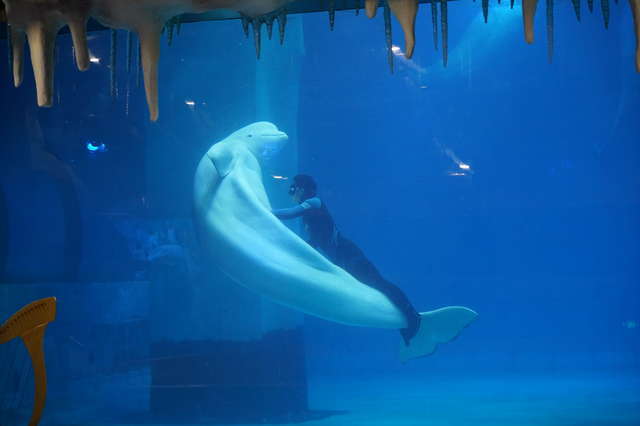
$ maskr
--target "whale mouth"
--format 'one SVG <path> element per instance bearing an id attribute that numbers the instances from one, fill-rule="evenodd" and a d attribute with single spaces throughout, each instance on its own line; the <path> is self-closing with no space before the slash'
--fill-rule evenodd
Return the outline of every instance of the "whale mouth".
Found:
<path id="1" fill-rule="evenodd" d="M 271 138 L 276 138 L 274 137 L 281 138 L 288 138 L 288 136 L 286 133 L 282 132 L 276 132 L 278 133 L 273 133 L 263 134 L 259 135 L 262 137 Z"/>

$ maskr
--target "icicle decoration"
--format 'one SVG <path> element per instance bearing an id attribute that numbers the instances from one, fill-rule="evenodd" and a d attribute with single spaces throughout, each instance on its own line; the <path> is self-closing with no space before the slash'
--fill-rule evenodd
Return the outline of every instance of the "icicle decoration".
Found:
<path id="1" fill-rule="evenodd" d="M 53 51 L 54 50 L 53 56 L 54 58 L 54 65 L 57 65 L 59 62 L 60 54 L 59 52 L 60 50 L 57 44 L 54 39 Z M 56 103 L 58 106 L 61 102 L 61 90 L 55 91 Z"/>
<path id="2" fill-rule="evenodd" d="M 553 11 L 554 4 L 553 0 L 546 0 L 546 8 L 547 30 L 547 40 L 548 58 L 548 62 L 551 64 L 553 61 L 554 37 L 554 9 Z"/>
<path id="3" fill-rule="evenodd" d="M 117 96 L 116 77 L 116 62 L 117 40 L 117 32 L 113 28 L 110 32 L 111 39 L 110 52 L 110 95 L 115 98 Z"/>
<path id="4" fill-rule="evenodd" d="M 576 16 L 578 22 L 580 22 L 581 18 L 581 8 L 580 1 L 582 0 L 571 0 L 573 5 Z"/>
<path id="5" fill-rule="evenodd" d="M 630 7 L 632 12 L 636 38 L 636 69 L 640 74 L 640 0 L 629 0 Z"/>
<path id="6" fill-rule="evenodd" d="M 415 22 L 418 10 L 418 4 L 417 0 L 388 0 L 387 3 L 391 11 L 396 17 L 402 28 L 405 38 L 405 51 L 404 55 L 408 59 L 412 57 L 415 46 Z"/>
<path id="7" fill-rule="evenodd" d="M 524 25 L 525 39 L 527 43 L 531 44 L 534 40 L 534 19 L 536 11 L 537 5 L 537 0 L 522 0 L 522 10 Z"/>
<path id="8" fill-rule="evenodd" d="M 329 0 L 328 12 L 329 16 L 329 23 L 330 31 L 334 31 L 335 19 L 335 0 Z"/>
<path id="9" fill-rule="evenodd" d="M 448 21 L 447 4 L 447 0 L 440 0 L 441 29 L 442 33 L 442 42 L 443 64 L 445 68 L 447 66 L 448 58 Z"/>
<path id="10" fill-rule="evenodd" d="M 171 47 L 173 39 L 174 31 L 174 22 L 172 17 L 167 23 L 167 45 Z"/>
<path id="11" fill-rule="evenodd" d="M 108 28 L 123 29 L 136 32 L 140 41 L 136 58 L 138 62 L 136 79 L 138 85 L 142 74 L 151 121 L 158 119 L 158 65 L 160 50 L 160 33 L 167 30 L 168 44 L 172 43 L 172 37 L 180 32 L 180 16 L 192 13 L 204 13 L 222 8 L 241 13 L 245 36 L 249 35 L 249 23 L 253 25 L 254 36 L 262 23 L 266 23 L 268 33 L 271 38 L 273 19 L 278 19 L 280 42 L 284 42 L 286 22 L 285 5 L 292 0 L 62 0 L 2 0 L 4 7 L 12 11 L 8 19 L 8 59 L 11 63 L 15 86 L 20 85 L 23 79 L 24 43 L 28 39 L 32 67 L 36 85 L 38 106 L 50 106 L 54 98 L 53 88 L 55 61 L 55 42 L 57 33 L 63 26 L 68 25 L 73 41 L 74 58 L 78 69 L 85 70 L 89 65 L 88 50 L 86 44 L 86 22 L 92 17 Z M 410 59 L 415 42 L 415 17 L 419 0 L 385 0 L 385 24 L 390 23 L 392 14 L 397 17 L 404 31 L 406 48 L 405 56 Z M 440 23 L 444 66 L 448 61 L 448 47 L 447 0 L 431 0 L 434 46 L 438 50 L 437 3 L 440 3 Z M 534 19 L 538 0 L 522 0 L 525 39 L 530 44 L 534 38 Z M 547 0 L 547 27 L 549 59 L 553 58 L 554 41 L 553 26 L 553 0 Z M 369 18 L 376 15 L 381 0 L 354 0 L 357 14 L 363 4 Z M 329 13 L 330 27 L 334 28 L 336 6 L 347 7 L 345 3 L 336 3 L 337 0 L 322 0 L 322 5 Z M 635 36 L 640 39 L 640 0 L 629 0 L 634 19 Z M 115 57 L 117 39 L 112 43 L 111 90 L 118 97 Z M 605 28 L 610 24 L 610 0 L 600 0 Z M 131 70 L 131 41 L 127 34 L 127 45 L 126 70 Z M 577 19 L 581 19 L 580 0 L 571 0 Z M 489 0 L 482 0 L 484 20 L 488 22 Z M 636 43 L 636 67 L 640 73 L 640 41 Z M 256 55 L 260 56 L 260 31 L 256 40 Z M 389 39 L 386 44 L 391 47 L 391 53 L 394 57 L 397 52 Z M 593 0 L 587 0 L 589 10 L 593 11 Z M 4 23 L 5 17 L 0 6 L 0 21 Z M 514 0 L 509 3 L 514 7 Z M 167 22 L 165 29 L 162 22 Z"/>
<path id="12" fill-rule="evenodd" d="M 139 38 L 136 44 L 137 51 L 136 54 L 136 62 L 137 60 L 136 69 L 136 87 L 139 88 L 141 84 L 142 65 L 141 54 L 141 44 Z"/>
<path id="13" fill-rule="evenodd" d="M 12 64 L 14 87 L 19 87 L 22 83 L 23 79 L 24 57 L 24 48 L 25 36 L 23 32 L 15 30 L 10 26 L 11 32 L 9 35 L 11 50 Z"/>
<path id="14" fill-rule="evenodd" d="M 601 9 L 604 21 L 605 30 L 606 29 L 608 29 L 609 22 L 610 16 L 610 12 L 609 1 L 607 0 L 601 0 Z"/>
<path id="15" fill-rule="evenodd" d="M 130 73 L 131 69 L 133 50 L 133 35 L 131 31 L 127 31 L 127 37 L 126 58 L 127 56 L 126 65 L 126 73 Z"/>
<path id="16" fill-rule="evenodd" d="M 253 26 L 254 41 L 256 53 L 256 58 L 260 60 L 261 46 L 261 28 L 262 22 L 260 18 L 255 18 L 251 20 L 252 28 Z"/>
<path id="17" fill-rule="evenodd" d="M 388 3 L 385 3 L 384 8 L 384 19 L 385 33 L 385 37 L 387 52 L 387 58 L 391 73 L 393 74 L 394 70 L 394 64 L 392 38 L 392 33 L 391 20 L 390 9 Z"/>
<path id="18" fill-rule="evenodd" d="M 242 15 L 240 19 L 241 19 L 241 23 L 244 35 L 248 38 L 249 34 L 249 26 L 250 22 L 249 18 L 243 15 Z"/>
<path id="19" fill-rule="evenodd" d="M 8 69 L 10 70 L 12 69 L 13 57 L 13 53 L 11 39 L 11 29 L 8 23 L 5 27 L 6 29 L 7 51 Z"/>
<path id="20" fill-rule="evenodd" d="M 514 0 L 510 0 L 510 9 L 513 9 L 514 7 L 514 2 L 515 2 Z"/>
<path id="21" fill-rule="evenodd" d="M 129 115 L 129 111 L 130 93 L 130 89 L 129 82 L 127 79 L 127 83 L 125 97 L 125 116 L 127 116 Z"/>
<path id="22" fill-rule="evenodd" d="M 379 0 L 365 0 L 365 8 L 367 17 L 371 19 L 372 18 L 376 16 Z"/>
<path id="23" fill-rule="evenodd" d="M 181 16 L 179 15 L 174 18 L 175 19 L 176 29 L 176 35 L 178 35 L 179 36 L 181 32 L 181 24 L 182 26 Z"/>
<path id="24" fill-rule="evenodd" d="M 285 34 L 287 18 L 287 13 L 285 9 L 284 9 L 280 11 L 277 16 L 279 31 L 280 40 L 280 44 L 283 44 L 285 39 Z"/>
<path id="25" fill-rule="evenodd" d="M 266 22 L 267 30 L 268 40 L 271 40 L 272 39 L 273 31 L 273 24 L 275 17 L 272 15 L 268 15 L 270 16 L 266 17 Z"/>
<path id="26" fill-rule="evenodd" d="M 356 0 L 355 3 L 355 12 L 356 16 L 358 16 L 360 12 L 361 6 L 360 0 Z"/>
<path id="27" fill-rule="evenodd" d="M 432 0 L 430 4 L 431 8 L 432 20 L 433 32 L 433 36 L 434 46 L 435 50 L 438 50 L 438 28 L 437 24 L 438 16 L 437 5 L 435 0 Z"/>

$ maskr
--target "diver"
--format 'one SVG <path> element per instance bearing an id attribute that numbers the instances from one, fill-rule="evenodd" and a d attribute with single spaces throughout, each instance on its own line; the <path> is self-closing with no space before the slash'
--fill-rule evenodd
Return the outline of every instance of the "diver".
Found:
<path id="1" fill-rule="evenodd" d="M 377 269 L 366 257 L 358 246 L 339 232 L 327 207 L 317 195 L 317 186 L 315 180 L 310 176 L 301 174 L 295 176 L 289 190 L 289 194 L 297 205 L 290 208 L 272 210 L 275 216 L 281 219 L 289 219 L 301 217 L 308 237 L 308 243 L 324 255 L 332 262 L 346 271 L 359 281 L 382 292 L 405 316 L 409 327 L 399 330 L 406 346 L 417 332 L 420 324 L 420 316 L 401 289 L 384 279 Z"/>

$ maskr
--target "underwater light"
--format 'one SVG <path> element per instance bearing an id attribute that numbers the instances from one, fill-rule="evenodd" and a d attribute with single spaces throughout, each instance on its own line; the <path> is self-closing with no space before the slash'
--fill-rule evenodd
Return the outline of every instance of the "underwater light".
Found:
<path id="1" fill-rule="evenodd" d="M 278 175 L 272 175 L 272 178 L 278 180 L 287 180 L 288 178 L 289 177 Z"/>
<path id="2" fill-rule="evenodd" d="M 100 64 L 100 58 L 96 57 L 92 55 L 91 54 L 89 61 L 92 63 L 96 64 Z"/>
<path id="3" fill-rule="evenodd" d="M 87 141 L 86 144 L 86 148 L 89 152 L 94 153 L 99 152 L 103 152 L 107 151 L 107 146 L 103 143 L 99 144 L 93 141 Z"/>
<path id="4" fill-rule="evenodd" d="M 398 56 L 403 55 L 403 53 L 400 47 L 395 45 L 394 44 L 391 48 L 392 51 L 394 55 Z"/>
<path id="5" fill-rule="evenodd" d="M 471 169 L 469 168 L 471 167 L 467 164 L 463 163 L 459 163 L 458 165 L 460 169 L 467 170 Z"/>
<path id="6" fill-rule="evenodd" d="M 185 100 L 185 104 L 190 107 L 194 107 L 195 105 L 195 101 L 191 100 Z"/>

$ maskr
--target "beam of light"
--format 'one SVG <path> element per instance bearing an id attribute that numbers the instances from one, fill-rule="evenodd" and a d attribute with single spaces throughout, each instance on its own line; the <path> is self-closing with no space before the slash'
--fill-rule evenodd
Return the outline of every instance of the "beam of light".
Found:
<path id="1" fill-rule="evenodd" d="M 470 173 L 473 173 L 473 170 L 472 170 L 470 165 L 465 163 L 461 161 L 453 151 L 449 148 L 445 148 L 444 151 L 445 155 L 446 155 L 457 165 L 459 169 L 464 170 Z M 438 145 L 440 145 L 439 142 Z"/>

